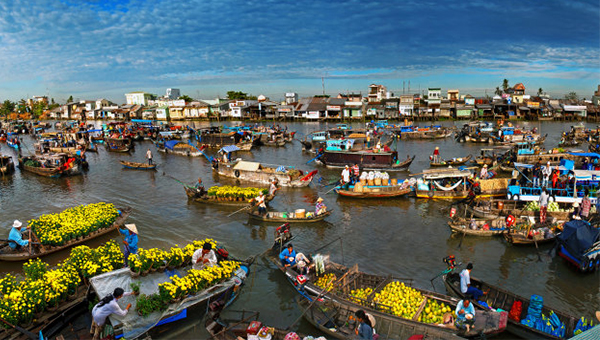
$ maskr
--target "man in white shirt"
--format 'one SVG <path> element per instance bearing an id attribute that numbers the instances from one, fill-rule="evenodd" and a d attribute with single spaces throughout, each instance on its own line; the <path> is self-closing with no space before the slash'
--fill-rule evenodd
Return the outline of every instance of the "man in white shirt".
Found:
<path id="1" fill-rule="evenodd" d="M 146 155 L 146 156 L 148 160 L 148 164 L 151 165 L 153 164 L 152 158 L 152 153 L 150 149 L 148 148 Z"/>
<path id="2" fill-rule="evenodd" d="M 192 257 L 192 265 L 193 269 L 197 269 L 198 270 L 202 269 L 206 266 L 212 267 L 217 264 L 217 258 L 215 253 L 212 249 L 212 245 L 209 243 L 204 243 L 203 248 L 195 251 Z"/>
<path id="3" fill-rule="evenodd" d="M 92 326 L 90 331 L 93 335 L 93 339 L 97 340 L 102 332 L 108 316 L 114 314 L 124 317 L 132 306 L 130 302 L 123 311 L 118 304 L 117 301 L 123 297 L 134 294 L 131 292 L 126 292 L 121 288 L 116 288 L 113 293 L 103 298 L 99 303 L 95 305 L 92 311 L 92 315 L 93 319 Z"/>
<path id="4" fill-rule="evenodd" d="M 350 182 L 350 170 L 348 165 L 347 164 L 341 174 L 342 180 L 342 186 L 344 186 L 346 191 L 348 188 L 348 186 Z"/>
<path id="5" fill-rule="evenodd" d="M 484 293 L 479 289 L 471 286 L 470 277 L 470 273 L 473 268 L 472 263 L 468 263 L 467 267 L 460 274 L 460 282 L 461 292 L 464 294 L 468 294 L 472 295 L 474 300 L 477 302 Z"/>

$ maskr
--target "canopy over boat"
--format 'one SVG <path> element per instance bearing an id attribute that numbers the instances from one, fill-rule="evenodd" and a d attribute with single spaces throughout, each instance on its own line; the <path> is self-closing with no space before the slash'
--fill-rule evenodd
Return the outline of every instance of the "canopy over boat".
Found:
<path id="1" fill-rule="evenodd" d="M 234 170 L 239 170 L 254 171 L 254 172 L 258 170 L 260 167 L 260 163 L 254 162 L 244 161 L 240 161 L 234 166 Z"/>
<path id="2" fill-rule="evenodd" d="M 238 146 L 234 145 L 228 145 L 223 147 L 218 151 L 219 153 L 224 152 L 229 153 L 241 150 Z"/>
<path id="3" fill-rule="evenodd" d="M 594 244 L 600 241 L 600 229 L 592 227 L 588 222 L 581 220 L 573 220 L 564 224 L 562 233 L 557 236 L 558 240 L 567 248 L 571 254 L 577 257 L 580 257 L 585 254 L 587 250 L 591 248 Z"/>
<path id="4" fill-rule="evenodd" d="M 467 177 L 473 173 L 467 170 L 453 169 L 435 170 L 423 170 L 423 178 L 428 180 L 432 180 L 444 178 L 458 178 Z"/>

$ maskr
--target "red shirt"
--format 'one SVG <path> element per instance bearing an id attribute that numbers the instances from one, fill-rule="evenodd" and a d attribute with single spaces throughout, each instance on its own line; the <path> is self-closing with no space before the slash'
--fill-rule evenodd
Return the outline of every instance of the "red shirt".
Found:
<path id="1" fill-rule="evenodd" d="M 358 176 L 360 175 L 360 171 L 358 166 L 356 165 L 352 167 L 352 168 L 354 175 L 354 176 Z"/>

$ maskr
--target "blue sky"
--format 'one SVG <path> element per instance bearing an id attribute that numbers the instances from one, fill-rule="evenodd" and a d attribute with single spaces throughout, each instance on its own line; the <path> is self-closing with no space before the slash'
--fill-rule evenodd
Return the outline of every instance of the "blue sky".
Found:
<path id="1" fill-rule="evenodd" d="M 36 95 L 48 95 L 63 103 L 69 95 L 81 99 L 107 98 L 119 103 L 125 102 L 124 92 L 140 90 L 162 95 L 168 87 L 178 88 L 191 97 L 208 99 L 223 96 L 229 90 L 238 90 L 279 100 L 285 92 L 293 91 L 305 96 L 322 93 L 322 76 L 326 93 L 334 95 L 340 92 L 367 92 L 370 83 L 383 84 L 396 94 L 402 93 L 403 83 L 411 82 L 411 93 L 429 87 L 440 87 L 444 90 L 456 88 L 474 95 L 491 94 L 507 77 L 511 85 L 523 81 L 529 94 L 535 94 L 540 86 L 550 95 L 561 97 L 572 90 L 589 99 L 600 82 L 600 6 L 598 1 L 512 1 L 393 1 L 309 1 L 263 0 L 257 1 L 205 0 L 194 1 L 130 0 L 11 0 L 0 2 L 0 100 L 16 100 Z"/>

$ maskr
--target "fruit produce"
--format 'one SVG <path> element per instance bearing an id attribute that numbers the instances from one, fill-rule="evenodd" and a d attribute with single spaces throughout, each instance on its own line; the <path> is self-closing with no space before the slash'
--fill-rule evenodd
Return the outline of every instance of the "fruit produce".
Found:
<path id="1" fill-rule="evenodd" d="M 402 282 L 395 281 L 388 284 L 378 293 L 374 297 L 374 302 L 389 307 L 388 311 L 386 307 L 380 308 L 383 310 L 397 316 L 409 319 L 412 319 L 420 306 L 424 298 L 420 292 L 412 288 L 407 286 Z"/>
<path id="2" fill-rule="evenodd" d="M 328 273 L 318 278 L 318 279 L 315 284 L 317 286 L 324 289 L 327 288 L 327 291 L 329 291 L 333 288 L 333 284 L 337 278 L 335 274 L 331 273 Z"/>
<path id="3" fill-rule="evenodd" d="M 425 307 L 420 315 L 418 321 L 426 323 L 443 323 L 443 315 L 446 313 L 453 312 L 453 309 L 449 306 L 442 302 L 439 302 L 433 299 L 428 299 L 427 303 L 426 303 Z"/>
<path id="4" fill-rule="evenodd" d="M 373 290 L 372 288 L 368 287 L 367 288 L 363 288 L 354 290 L 351 291 L 351 300 L 359 304 L 363 305 L 367 305 L 366 302 L 367 298 L 372 294 Z"/>

